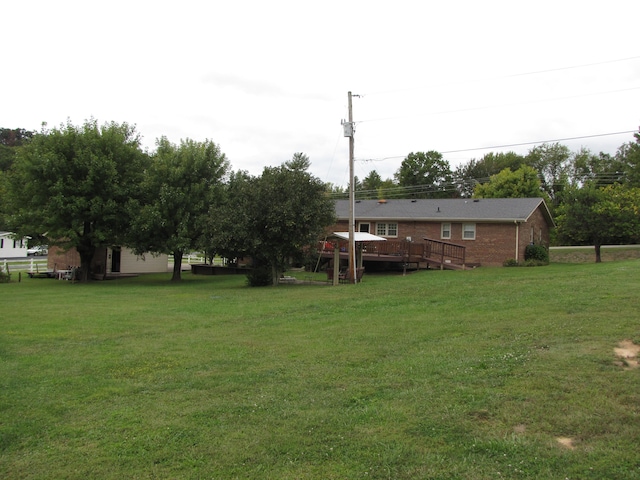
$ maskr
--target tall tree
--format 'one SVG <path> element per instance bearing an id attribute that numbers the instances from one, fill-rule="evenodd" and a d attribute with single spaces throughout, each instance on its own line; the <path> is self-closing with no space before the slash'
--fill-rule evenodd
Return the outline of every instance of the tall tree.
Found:
<path id="1" fill-rule="evenodd" d="M 506 169 L 515 171 L 521 167 L 524 163 L 524 157 L 512 152 L 504 152 L 497 153 L 489 152 L 480 159 L 472 159 L 468 162 L 457 167 L 454 176 L 459 187 L 461 197 L 468 197 L 472 196 L 475 186 L 481 183 L 486 183 L 491 176 L 499 173 Z"/>
<path id="2" fill-rule="evenodd" d="M 372 170 L 367 177 L 366 176 L 361 185 L 362 191 L 356 193 L 357 197 L 363 199 L 385 199 L 393 198 L 397 193 L 393 191 L 396 190 L 396 186 L 392 179 L 383 180 L 382 178 L 376 170 Z"/>
<path id="3" fill-rule="evenodd" d="M 157 150 L 147 173 L 143 187 L 145 198 L 132 224 L 130 241 L 136 252 L 140 253 L 145 251 L 172 254 L 174 258 L 172 281 L 181 281 L 181 266 L 184 253 L 206 246 L 208 219 L 211 207 L 221 195 L 222 183 L 229 166 L 225 156 L 220 150 L 219 146 L 208 140 L 198 142 L 188 139 L 180 141 L 180 145 L 172 144 L 165 136 L 157 141 Z"/>
<path id="4" fill-rule="evenodd" d="M 402 187 L 409 187 L 415 193 L 410 193 L 411 196 L 422 198 L 445 198 L 454 196 L 456 194 L 451 191 L 452 179 L 452 174 L 449 163 L 443 159 L 443 155 L 436 151 L 422 152 L 410 153 L 403 161 L 395 176 L 398 185 Z"/>
<path id="5" fill-rule="evenodd" d="M 640 213 L 638 209 L 640 202 L 640 188 L 631 188 L 622 186 L 618 184 L 600 188 L 592 184 L 588 184 L 583 187 L 568 190 L 564 196 L 564 200 L 557 218 L 558 230 L 558 237 L 560 242 L 594 246 L 596 263 L 601 262 L 601 246 L 606 244 L 635 243 L 640 240 Z"/>
<path id="6" fill-rule="evenodd" d="M 383 181 L 380 175 L 376 170 L 372 170 L 363 180 L 361 186 L 361 190 L 357 193 L 358 198 L 365 199 L 373 199 L 377 198 L 377 193 L 378 189 L 382 186 Z"/>
<path id="7" fill-rule="evenodd" d="M 570 166 L 571 152 L 567 147 L 558 143 L 537 146 L 530 150 L 525 159 L 526 164 L 534 168 L 539 174 L 543 190 L 548 194 L 553 206 L 557 206 L 560 201 L 560 192 L 567 187 L 569 183 L 568 179 Z"/>
<path id="8" fill-rule="evenodd" d="M 8 178 L 8 198 L 11 204 L 9 219 L 11 230 L 22 236 L 47 236 L 50 243 L 77 250 L 81 258 L 80 280 L 89 281 L 91 261 L 98 248 L 121 244 L 131 222 L 131 203 L 137 197 L 148 158 L 141 148 L 140 139 L 134 128 L 127 124 L 107 123 L 101 126 L 93 119 L 78 127 L 69 123 L 50 130 L 44 129 L 20 150 Z"/>
<path id="9" fill-rule="evenodd" d="M 569 164 L 569 180 L 571 185 L 579 187 L 588 183 L 600 187 L 616 183 L 624 182 L 623 164 L 615 158 L 608 154 L 601 152 L 597 155 L 592 153 L 588 148 L 582 148 L 573 154 Z"/>
<path id="10" fill-rule="evenodd" d="M 257 180 L 245 171 L 232 172 L 228 181 L 223 186 L 222 194 L 219 200 L 212 205 L 209 213 L 206 243 L 204 249 L 207 257 L 212 259 L 216 254 L 231 260 L 247 256 L 256 249 L 257 239 L 252 217 L 256 203 L 254 187 Z"/>
<path id="11" fill-rule="evenodd" d="M 635 142 L 630 142 L 622 145 L 618 150 L 615 157 L 619 162 L 624 173 L 624 183 L 632 187 L 640 187 L 640 133 L 634 133 Z"/>
<path id="12" fill-rule="evenodd" d="M 271 268 L 274 286 L 278 284 L 280 274 L 286 267 L 288 259 L 300 253 L 302 249 L 315 243 L 327 227 L 335 221 L 335 203 L 326 195 L 324 183 L 309 173 L 310 162 L 307 156 L 301 153 L 296 153 L 291 160 L 278 167 L 266 167 L 256 184 L 256 197 L 259 202 L 254 217 L 257 236 L 257 249 L 251 254 L 259 258 L 262 257 Z"/>
<path id="13" fill-rule="evenodd" d="M 277 285 L 290 257 L 296 256 L 305 248 L 316 243 L 326 227 L 335 222 L 335 205 L 327 193 L 325 184 L 308 172 L 310 164 L 308 157 L 301 153 L 296 153 L 291 160 L 278 167 L 266 167 L 260 177 L 248 180 L 248 184 L 241 184 L 239 191 L 244 203 L 233 218 L 237 223 L 246 222 L 246 226 L 239 226 L 236 232 L 241 236 L 235 239 L 238 244 L 238 248 L 248 252 L 258 264 L 266 265 L 271 269 L 272 283 Z"/>
<path id="14" fill-rule="evenodd" d="M 536 170 L 528 166 L 524 165 L 515 171 L 506 168 L 499 173 L 491 176 L 488 182 L 476 186 L 474 196 L 481 198 L 523 198 L 546 197 L 546 193 L 541 188 L 541 183 Z"/>

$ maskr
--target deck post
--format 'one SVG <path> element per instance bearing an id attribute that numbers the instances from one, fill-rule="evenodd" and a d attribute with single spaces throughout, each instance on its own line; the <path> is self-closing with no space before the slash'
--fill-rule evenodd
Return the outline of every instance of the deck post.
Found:
<path id="1" fill-rule="evenodd" d="M 336 286 L 339 284 L 340 256 L 340 252 L 338 242 L 336 242 L 334 247 L 333 272 L 333 285 Z"/>

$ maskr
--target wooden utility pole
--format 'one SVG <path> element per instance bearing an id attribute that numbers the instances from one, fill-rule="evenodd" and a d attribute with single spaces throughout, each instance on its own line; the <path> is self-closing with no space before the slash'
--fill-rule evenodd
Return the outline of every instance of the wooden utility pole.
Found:
<path id="1" fill-rule="evenodd" d="M 348 93 L 348 126 L 349 132 L 349 176 L 350 180 L 349 187 L 349 203 L 350 207 L 349 216 L 349 237 L 348 250 L 349 262 L 348 266 L 349 272 L 348 277 L 352 283 L 357 283 L 356 267 L 356 261 L 355 256 L 356 252 L 355 245 L 355 211 L 354 158 L 354 135 L 355 131 L 353 123 L 352 98 L 352 94 L 350 90 Z M 345 129 L 345 136 L 347 132 Z"/>

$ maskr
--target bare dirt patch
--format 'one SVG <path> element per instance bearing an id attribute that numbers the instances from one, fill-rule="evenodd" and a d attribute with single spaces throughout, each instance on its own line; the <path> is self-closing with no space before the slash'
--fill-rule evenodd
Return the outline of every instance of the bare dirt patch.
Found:
<path id="1" fill-rule="evenodd" d="M 574 450 L 576 448 L 574 444 L 573 443 L 573 439 L 572 439 L 568 437 L 557 437 L 556 440 L 560 445 L 561 446 L 565 448 L 570 450 Z"/>
<path id="2" fill-rule="evenodd" d="M 617 357 L 621 359 L 620 364 L 624 365 L 628 369 L 634 369 L 639 367 L 638 357 L 640 356 L 640 345 L 636 345 L 630 340 L 623 340 L 617 345 L 619 346 L 613 349 Z"/>

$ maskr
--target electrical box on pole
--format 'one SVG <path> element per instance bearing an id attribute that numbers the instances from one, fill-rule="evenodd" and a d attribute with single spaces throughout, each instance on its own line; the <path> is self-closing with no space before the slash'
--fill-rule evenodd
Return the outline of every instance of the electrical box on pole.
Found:
<path id="1" fill-rule="evenodd" d="M 342 124 L 343 125 L 344 137 L 353 137 L 354 133 L 353 124 L 353 122 L 347 122 L 343 121 Z"/>

